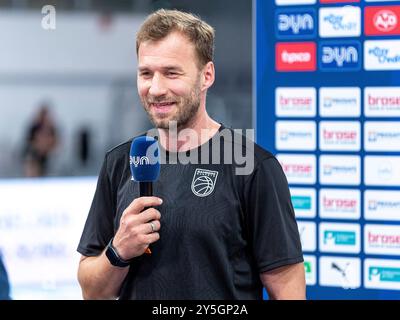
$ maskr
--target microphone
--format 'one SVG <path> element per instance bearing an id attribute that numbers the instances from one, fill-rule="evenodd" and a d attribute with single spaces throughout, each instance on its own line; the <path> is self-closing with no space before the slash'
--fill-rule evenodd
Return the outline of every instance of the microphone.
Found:
<path id="1" fill-rule="evenodd" d="M 158 141 L 152 137 L 146 136 L 141 136 L 134 139 L 132 142 L 130 150 L 130 167 L 133 181 L 139 182 L 139 191 L 140 197 L 147 196 L 153 196 L 153 183 L 158 179 L 160 171 L 160 167 L 159 150 Z M 151 254 L 151 251 L 148 247 L 144 253 Z"/>

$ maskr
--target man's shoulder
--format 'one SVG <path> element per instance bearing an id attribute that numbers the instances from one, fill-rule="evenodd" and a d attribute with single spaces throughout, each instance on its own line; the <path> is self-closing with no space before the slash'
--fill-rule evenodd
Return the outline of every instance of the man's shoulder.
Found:
<path id="1" fill-rule="evenodd" d="M 222 133 L 227 129 L 229 133 L 224 137 L 225 142 L 229 142 L 240 149 L 245 153 L 251 152 L 254 156 L 254 157 L 257 162 L 261 162 L 266 159 L 272 158 L 276 157 L 272 153 L 263 147 L 258 144 L 254 141 L 254 129 L 234 129 L 227 127 L 223 127 Z"/>
<path id="2" fill-rule="evenodd" d="M 146 132 L 143 132 L 136 135 L 128 140 L 121 143 L 113 147 L 107 151 L 106 152 L 106 156 L 107 160 L 116 160 L 121 158 L 122 157 L 126 157 L 127 154 L 129 154 L 131 145 L 133 140 L 138 137 L 146 135 Z"/>

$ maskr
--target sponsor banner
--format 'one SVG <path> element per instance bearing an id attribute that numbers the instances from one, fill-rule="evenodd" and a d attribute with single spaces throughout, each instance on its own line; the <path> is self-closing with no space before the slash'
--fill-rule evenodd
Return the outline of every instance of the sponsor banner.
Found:
<path id="1" fill-rule="evenodd" d="M 321 71 L 336 71 L 340 72 L 351 71 L 357 71 L 361 69 L 361 55 L 362 51 L 360 42 L 356 41 L 325 41 L 319 43 L 319 67 Z"/>
<path id="2" fill-rule="evenodd" d="M 341 121 L 321 121 L 319 127 L 319 146 L 320 150 L 325 151 L 359 151 L 361 146 L 361 140 L 360 135 L 361 127 L 359 122 Z"/>
<path id="3" fill-rule="evenodd" d="M 298 37 L 303 39 L 315 37 L 316 33 L 316 13 L 314 9 L 310 8 L 302 9 L 285 9 L 277 10 L 275 14 L 275 19 L 276 37 L 283 39 L 290 39 Z"/>
<path id="4" fill-rule="evenodd" d="M 338 3 L 358 3 L 361 1 L 359 0 L 320 0 L 319 2 L 323 4 Z"/>
<path id="5" fill-rule="evenodd" d="M 364 284 L 365 288 L 374 289 L 387 289 L 400 290 L 400 260 L 392 260 L 370 259 L 365 259 L 364 264 Z"/>
<path id="6" fill-rule="evenodd" d="M 366 224 L 364 227 L 364 250 L 366 254 L 389 255 L 400 255 L 400 226 L 371 224 Z"/>
<path id="7" fill-rule="evenodd" d="M 359 190 L 347 189 L 321 189 L 319 193 L 319 214 L 321 218 L 332 219 L 359 219 L 361 215 L 361 196 Z"/>
<path id="8" fill-rule="evenodd" d="M 364 91 L 364 112 L 367 117 L 400 117 L 400 87 L 366 87 Z"/>
<path id="9" fill-rule="evenodd" d="M 319 282 L 321 286 L 336 287 L 340 287 L 346 289 L 353 289 L 361 287 L 361 261 L 359 258 L 345 257 L 335 257 L 321 256 L 319 260 Z"/>
<path id="10" fill-rule="evenodd" d="M 295 154 L 277 154 L 276 156 L 281 165 L 289 183 L 290 184 L 315 184 L 316 180 L 316 159 L 315 155 Z"/>
<path id="11" fill-rule="evenodd" d="M 315 117 L 316 113 L 316 89 L 312 87 L 278 87 L 275 91 L 275 113 L 277 117 Z"/>
<path id="12" fill-rule="evenodd" d="M 400 40 L 371 40 L 364 42 L 364 66 L 365 70 L 400 70 Z"/>
<path id="13" fill-rule="evenodd" d="M 290 188 L 291 198 L 292 204 L 295 212 L 296 218 L 314 218 L 316 215 L 316 190 L 311 188 Z"/>
<path id="14" fill-rule="evenodd" d="M 316 2 L 316 0 L 275 0 L 275 4 L 278 5 L 293 5 L 310 4 L 315 4 Z"/>
<path id="15" fill-rule="evenodd" d="M 275 51 L 276 70 L 279 72 L 304 71 L 316 71 L 316 42 L 281 42 L 276 44 Z"/>
<path id="16" fill-rule="evenodd" d="M 364 159 L 364 184 L 368 186 L 393 186 L 400 187 L 400 156 L 366 156 Z"/>
<path id="17" fill-rule="evenodd" d="M 319 113 L 321 117 L 359 117 L 361 113 L 361 91 L 359 87 L 321 87 L 319 91 Z"/>
<path id="18" fill-rule="evenodd" d="M 276 150 L 297 150 L 312 151 L 316 149 L 316 123 L 313 121 L 276 121 L 276 130 L 275 134 L 276 144 Z"/>
<path id="19" fill-rule="evenodd" d="M 359 7 L 351 6 L 345 6 L 341 7 L 325 7 L 319 9 L 319 34 L 321 38 L 329 37 L 333 37 L 337 38 L 344 37 L 357 37 L 361 35 L 361 11 Z"/>
<path id="20" fill-rule="evenodd" d="M 364 218 L 367 220 L 400 221 L 400 191 L 373 190 L 367 190 L 364 194 Z"/>
<path id="21" fill-rule="evenodd" d="M 303 255 L 305 272 L 306 284 L 311 286 L 316 284 L 316 269 L 317 271 L 316 257 L 311 255 Z"/>
<path id="22" fill-rule="evenodd" d="M 321 184 L 332 185 L 359 185 L 361 181 L 361 161 L 359 156 L 344 156 L 334 155 L 330 156 L 326 155 L 322 155 L 320 158 L 319 167 L 319 179 Z"/>
<path id="23" fill-rule="evenodd" d="M 328 252 L 351 253 L 360 253 L 360 224 L 330 223 L 321 223 L 319 226 L 319 247 L 321 252 Z"/>
<path id="24" fill-rule="evenodd" d="M 302 247 L 303 252 L 312 252 L 316 250 L 316 240 L 317 236 L 316 231 L 316 224 L 313 222 L 297 221 L 298 228 L 300 236 Z"/>
<path id="25" fill-rule="evenodd" d="M 371 6 L 369 7 L 365 7 L 364 14 L 364 30 L 365 34 L 370 36 L 391 35 L 400 35 L 400 6 Z"/>
<path id="26" fill-rule="evenodd" d="M 376 122 L 368 121 L 364 123 L 364 149 L 367 151 L 379 151 L 400 152 L 400 122 Z"/>

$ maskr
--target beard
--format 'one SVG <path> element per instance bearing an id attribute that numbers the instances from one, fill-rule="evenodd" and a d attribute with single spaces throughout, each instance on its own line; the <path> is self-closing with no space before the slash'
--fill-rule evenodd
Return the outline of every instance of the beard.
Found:
<path id="1" fill-rule="evenodd" d="M 192 88 L 189 94 L 182 96 L 168 95 L 151 98 L 141 98 L 144 108 L 147 113 L 150 120 L 156 128 L 163 129 L 170 129 L 170 122 L 175 122 L 178 130 L 186 127 L 195 117 L 200 107 L 200 79 L 199 79 Z M 159 113 L 154 113 L 154 109 L 151 108 L 151 103 L 162 103 L 165 102 L 176 102 L 171 112 L 165 114 Z"/>

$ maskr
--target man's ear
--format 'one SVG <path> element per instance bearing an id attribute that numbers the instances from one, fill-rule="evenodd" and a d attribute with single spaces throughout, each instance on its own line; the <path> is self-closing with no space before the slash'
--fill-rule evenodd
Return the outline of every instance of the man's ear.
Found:
<path id="1" fill-rule="evenodd" d="M 211 87 L 214 82 L 215 78 L 215 74 L 214 63 L 211 61 L 210 61 L 203 67 L 202 74 L 202 80 L 201 91 L 206 90 L 210 87 Z"/>

